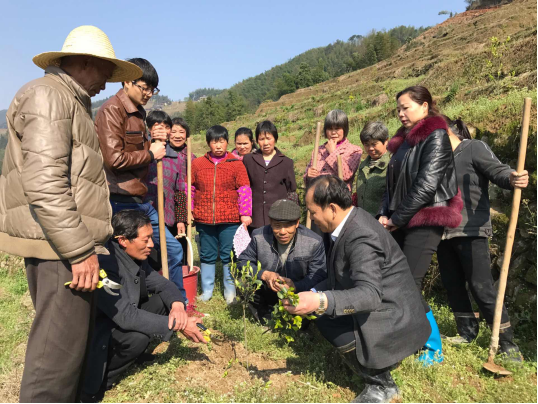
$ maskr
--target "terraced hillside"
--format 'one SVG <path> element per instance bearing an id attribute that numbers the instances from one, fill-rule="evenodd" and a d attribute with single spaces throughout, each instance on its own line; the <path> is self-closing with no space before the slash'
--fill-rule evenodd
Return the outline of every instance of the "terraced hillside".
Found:
<path id="1" fill-rule="evenodd" d="M 470 11 L 459 14 L 432 28 L 399 50 L 395 56 L 378 64 L 284 96 L 277 101 L 262 103 L 255 114 L 241 116 L 236 121 L 223 124 L 233 133 L 240 125 L 254 128 L 256 123 L 265 119 L 273 120 L 279 131 L 278 147 L 295 162 L 295 171 L 299 187 L 304 187 L 302 177 L 312 152 L 316 121 L 323 120 L 326 113 L 335 108 L 344 109 L 350 118 L 350 141 L 360 145 L 359 133 L 365 123 L 371 120 L 380 120 L 386 123 L 392 135 L 400 125 L 395 112 L 395 94 L 406 86 L 420 84 L 429 88 L 443 113 L 451 117 L 460 117 L 471 126 L 475 136 L 488 142 L 500 159 L 515 166 L 522 103 L 524 97 L 531 97 L 533 102 L 530 137 L 526 168 L 531 172 L 531 185 L 523 192 L 524 203 L 519 221 L 519 229 L 508 290 L 508 294 L 515 320 L 531 325 L 532 335 L 536 335 L 536 109 L 537 68 L 536 63 L 537 3 L 532 0 L 517 0 L 510 4 L 496 8 Z M 507 222 L 506 213 L 510 206 L 510 192 L 501 192 L 493 187 L 491 193 L 494 211 L 495 236 L 491 242 L 494 270 L 498 270 Z M 194 148 L 198 155 L 207 149 L 203 135 L 194 135 Z"/>

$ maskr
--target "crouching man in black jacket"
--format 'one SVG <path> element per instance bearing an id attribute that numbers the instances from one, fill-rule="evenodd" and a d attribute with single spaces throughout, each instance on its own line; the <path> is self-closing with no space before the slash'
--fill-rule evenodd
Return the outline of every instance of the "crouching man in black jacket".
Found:
<path id="1" fill-rule="evenodd" d="M 190 340 L 194 342 L 206 343 L 196 324 L 200 320 L 195 317 L 187 317 L 183 296 L 175 284 L 160 275 L 149 266 L 147 258 L 154 245 L 152 239 L 153 231 L 150 219 L 143 212 L 136 210 L 124 210 L 115 214 L 112 220 L 114 238 L 106 245 L 111 255 L 99 255 L 99 266 L 105 270 L 110 280 L 123 285 L 116 296 L 109 295 L 103 288 L 99 289 L 97 317 L 85 375 L 82 400 L 90 402 L 99 400 L 125 370 L 136 361 L 151 360 L 153 356 L 143 357 L 144 353 L 152 337 L 168 341 L 175 331 L 180 331 Z"/>
<path id="2" fill-rule="evenodd" d="M 333 176 L 323 176 L 315 179 L 309 186 L 306 193 L 306 205 L 314 221 L 322 231 L 331 236 L 331 246 L 328 253 L 327 264 L 328 279 L 314 287 L 318 292 L 310 291 L 299 293 L 299 304 L 295 307 L 287 305 L 287 310 L 291 313 L 302 315 L 314 312 L 319 315 L 316 323 L 322 335 L 335 346 L 347 365 L 365 380 L 365 388 L 353 402 L 389 402 L 398 396 L 398 389 L 390 373 L 400 361 L 418 351 L 430 336 L 431 329 L 405 257 L 392 236 L 366 211 L 352 206 L 351 194 L 344 182 Z"/>
<path id="3" fill-rule="evenodd" d="M 263 286 L 256 291 L 253 302 L 249 304 L 249 308 L 253 315 L 260 323 L 265 324 L 270 318 L 273 307 L 278 301 L 277 292 L 284 286 L 295 288 L 296 292 L 306 291 L 327 278 L 326 261 L 324 245 L 321 237 L 298 222 L 301 216 L 301 209 L 295 202 L 285 199 L 274 201 L 269 211 L 270 225 L 254 230 L 251 241 L 247 247 L 239 256 L 239 265 L 245 265 L 248 260 L 254 267 L 259 260 L 262 269 L 258 274 L 258 278 L 264 281 Z M 303 328 L 307 327 L 308 321 L 304 320 Z"/>

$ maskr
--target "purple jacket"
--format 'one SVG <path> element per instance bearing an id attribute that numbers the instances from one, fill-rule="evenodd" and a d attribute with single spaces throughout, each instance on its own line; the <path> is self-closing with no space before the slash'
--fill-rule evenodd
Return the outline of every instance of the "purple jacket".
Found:
<path id="1" fill-rule="evenodd" d="M 176 224 L 175 217 L 175 203 L 174 196 L 176 191 L 180 191 L 185 192 L 186 188 L 187 160 L 187 151 L 185 146 L 177 153 L 167 142 L 166 149 L 166 154 L 163 160 L 163 182 L 165 199 L 164 203 L 165 211 L 165 222 L 167 226 L 173 226 Z M 149 165 L 149 171 L 147 179 L 148 192 L 145 198 L 145 202 L 153 201 L 153 205 L 157 210 L 157 163 L 156 161 Z M 192 153 L 191 161 L 197 157 Z"/>

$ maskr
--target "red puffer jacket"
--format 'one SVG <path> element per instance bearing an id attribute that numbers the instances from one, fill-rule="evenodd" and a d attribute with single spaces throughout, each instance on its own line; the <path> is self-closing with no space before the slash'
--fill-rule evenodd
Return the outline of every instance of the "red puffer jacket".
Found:
<path id="1" fill-rule="evenodd" d="M 192 184 L 195 188 L 194 207 L 193 217 L 196 222 L 207 224 L 232 223 L 240 223 L 240 216 L 252 216 L 252 196 L 248 174 L 242 162 L 229 153 L 226 159 L 216 164 L 211 159 L 209 153 L 203 156 L 195 159 L 192 164 Z"/>

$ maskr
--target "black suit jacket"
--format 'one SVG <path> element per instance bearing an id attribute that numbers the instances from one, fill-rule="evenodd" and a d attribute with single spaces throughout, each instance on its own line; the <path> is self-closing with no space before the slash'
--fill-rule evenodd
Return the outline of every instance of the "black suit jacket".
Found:
<path id="1" fill-rule="evenodd" d="M 328 278 L 326 282 L 316 286 L 317 291 L 326 291 L 328 299 L 328 308 L 325 315 L 334 316 L 352 315 L 354 320 L 357 358 L 362 365 L 368 368 L 379 369 L 393 365 L 419 350 L 426 342 L 431 332 L 430 326 L 425 314 L 419 293 L 416 287 L 405 256 L 389 232 L 367 212 L 360 208 L 353 208 L 339 236 L 330 250 L 327 261 L 328 271 Z"/>

